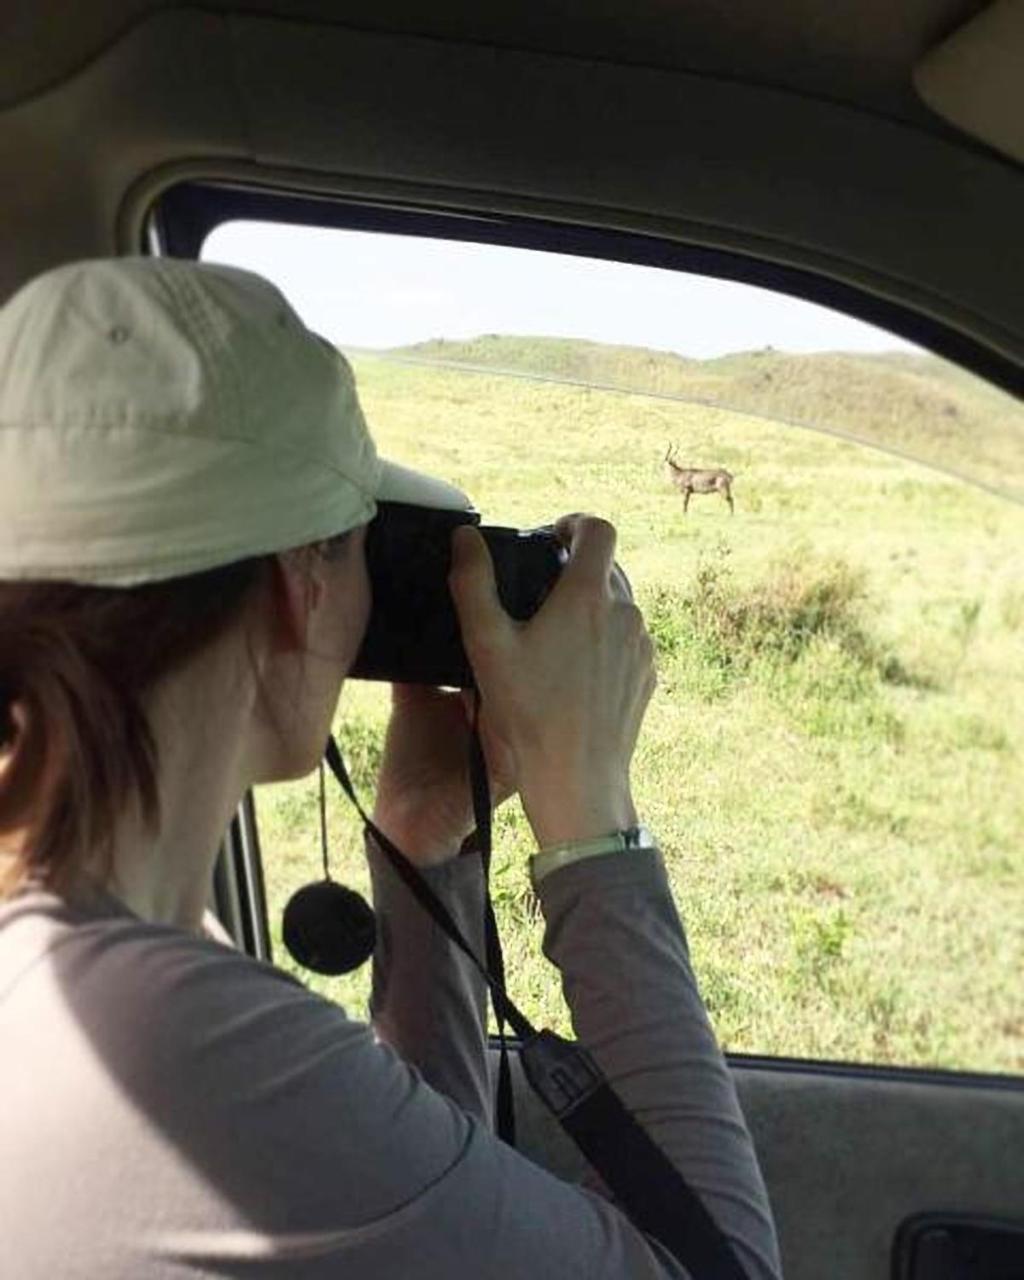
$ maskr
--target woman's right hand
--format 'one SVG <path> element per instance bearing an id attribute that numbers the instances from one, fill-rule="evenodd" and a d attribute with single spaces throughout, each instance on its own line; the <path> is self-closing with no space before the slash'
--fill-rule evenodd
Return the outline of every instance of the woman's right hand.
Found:
<path id="1" fill-rule="evenodd" d="M 641 615 L 614 564 L 615 530 L 608 522 L 576 514 L 559 520 L 555 532 L 569 548 L 569 560 L 544 605 L 527 623 L 516 622 L 505 613 L 498 598 L 490 555 L 483 537 L 470 525 L 455 530 L 450 584 L 463 640 L 481 694 L 483 743 L 506 748 L 514 762 L 516 783 L 539 847 L 604 835 L 637 824 L 630 788 L 629 767 L 644 714 L 655 685 L 653 648 Z"/>

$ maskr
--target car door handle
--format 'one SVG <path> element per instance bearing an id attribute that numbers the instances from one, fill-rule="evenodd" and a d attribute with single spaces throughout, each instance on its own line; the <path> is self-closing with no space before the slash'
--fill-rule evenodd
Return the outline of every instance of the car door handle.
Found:
<path id="1" fill-rule="evenodd" d="M 1024 1280 L 1024 1222 L 1013 1222 L 970 1215 L 927 1213 L 907 1218 L 897 1230 L 893 1247 L 893 1280 Z"/>

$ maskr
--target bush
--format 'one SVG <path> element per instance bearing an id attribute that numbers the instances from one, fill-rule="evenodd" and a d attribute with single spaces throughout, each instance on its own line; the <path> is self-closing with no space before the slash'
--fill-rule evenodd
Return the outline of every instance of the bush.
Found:
<path id="1" fill-rule="evenodd" d="M 698 649 L 706 661 L 723 667 L 747 669 L 758 659 L 769 658 L 792 664 L 819 639 L 831 639 L 852 656 L 860 658 L 874 651 L 863 629 L 862 615 L 866 598 L 865 573 L 840 559 L 817 561 L 798 552 L 772 565 L 764 578 L 742 588 L 734 583 L 726 547 L 719 546 L 710 554 L 701 555 L 691 586 L 684 591 L 664 586 L 655 587 L 644 600 L 648 627 L 660 658 L 674 658 L 684 650 Z"/>
<path id="2" fill-rule="evenodd" d="M 902 727 L 879 697 L 883 684 L 917 684 L 898 658 L 885 650 L 867 630 L 868 598 L 865 572 L 838 558 L 819 559 L 796 548 L 751 584 L 737 585 L 728 562 L 728 549 L 721 546 L 701 557 L 689 588 L 682 590 L 660 586 L 649 592 L 645 601 L 648 626 L 660 661 L 670 667 L 675 686 L 708 702 L 717 699 L 740 679 L 755 682 L 788 707 L 799 726 L 814 736 L 870 736 L 898 741 Z"/>
<path id="3" fill-rule="evenodd" d="M 800 657 L 817 637 L 832 639 L 844 650 L 859 656 L 868 648 L 859 618 L 866 594 L 864 573 L 840 559 L 818 562 L 797 556 L 775 563 L 763 579 L 742 590 L 735 587 L 721 551 L 712 559 L 704 558 L 699 565 L 693 586 L 684 603 L 696 630 L 709 640 L 725 662 L 748 667 L 755 658 L 768 657 L 791 663 Z"/>

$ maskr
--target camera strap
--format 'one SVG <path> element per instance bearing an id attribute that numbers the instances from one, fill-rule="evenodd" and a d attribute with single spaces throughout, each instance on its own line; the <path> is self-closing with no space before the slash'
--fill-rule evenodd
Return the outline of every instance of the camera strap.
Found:
<path id="1" fill-rule="evenodd" d="M 499 1062 L 496 1098 L 496 1130 L 499 1137 L 514 1148 L 516 1144 L 514 1100 L 506 1032 L 506 1015 L 503 1003 L 493 997 L 496 988 L 505 993 L 506 989 L 503 955 L 490 890 L 490 868 L 492 849 L 492 807 L 486 763 L 479 732 L 480 694 L 474 689 L 474 708 L 468 760 L 472 802 L 476 827 L 469 843 L 478 849 L 482 860 L 485 882 L 484 923 L 486 969 L 495 979 L 491 992 L 499 1045 Z"/>
<path id="2" fill-rule="evenodd" d="M 659 1242 L 686 1267 L 694 1280 L 749 1280 L 728 1241 L 692 1188 L 621 1100 L 590 1054 L 580 1045 L 546 1030 L 537 1031 L 507 995 L 498 931 L 488 886 L 485 907 L 485 964 L 465 940 L 454 919 L 407 858 L 369 818 L 356 795 L 333 735 L 324 750 L 326 763 L 392 868 L 432 919 L 481 974 L 491 994 L 499 1030 L 500 1055 L 497 1100 L 498 1134 L 511 1142 L 514 1135 L 511 1076 L 504 1028 L 506 1021 L 520 1040 L 520 1059 L 527 1081 L 566 1131 L 632 1222 Z M 488 877 L 491 857 L 491 799 L 485 759 L 478 731 L 479 699 L 477 694 L 471 738 L 469 766 L 476 830 L 474 842 Z"/>

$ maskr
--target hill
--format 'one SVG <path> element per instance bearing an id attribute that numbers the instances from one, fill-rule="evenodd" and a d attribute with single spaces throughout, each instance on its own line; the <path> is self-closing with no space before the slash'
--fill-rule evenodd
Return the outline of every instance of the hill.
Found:
<path id="1" fill-rule="evenodd" d="M 561 338 L 486 335 L 463 341 L 437 339 L 381 353 L 385 358 L 580 383 L 624 391 L 682 398 L 844 435 L 929 463 L 1024 501 L 1024 409 L 1009 396 L 936 357 L 906 353 L 865 354 L 838 352 L 794 354 L 770 348 L 699 360 L 663 351 Z"/>

